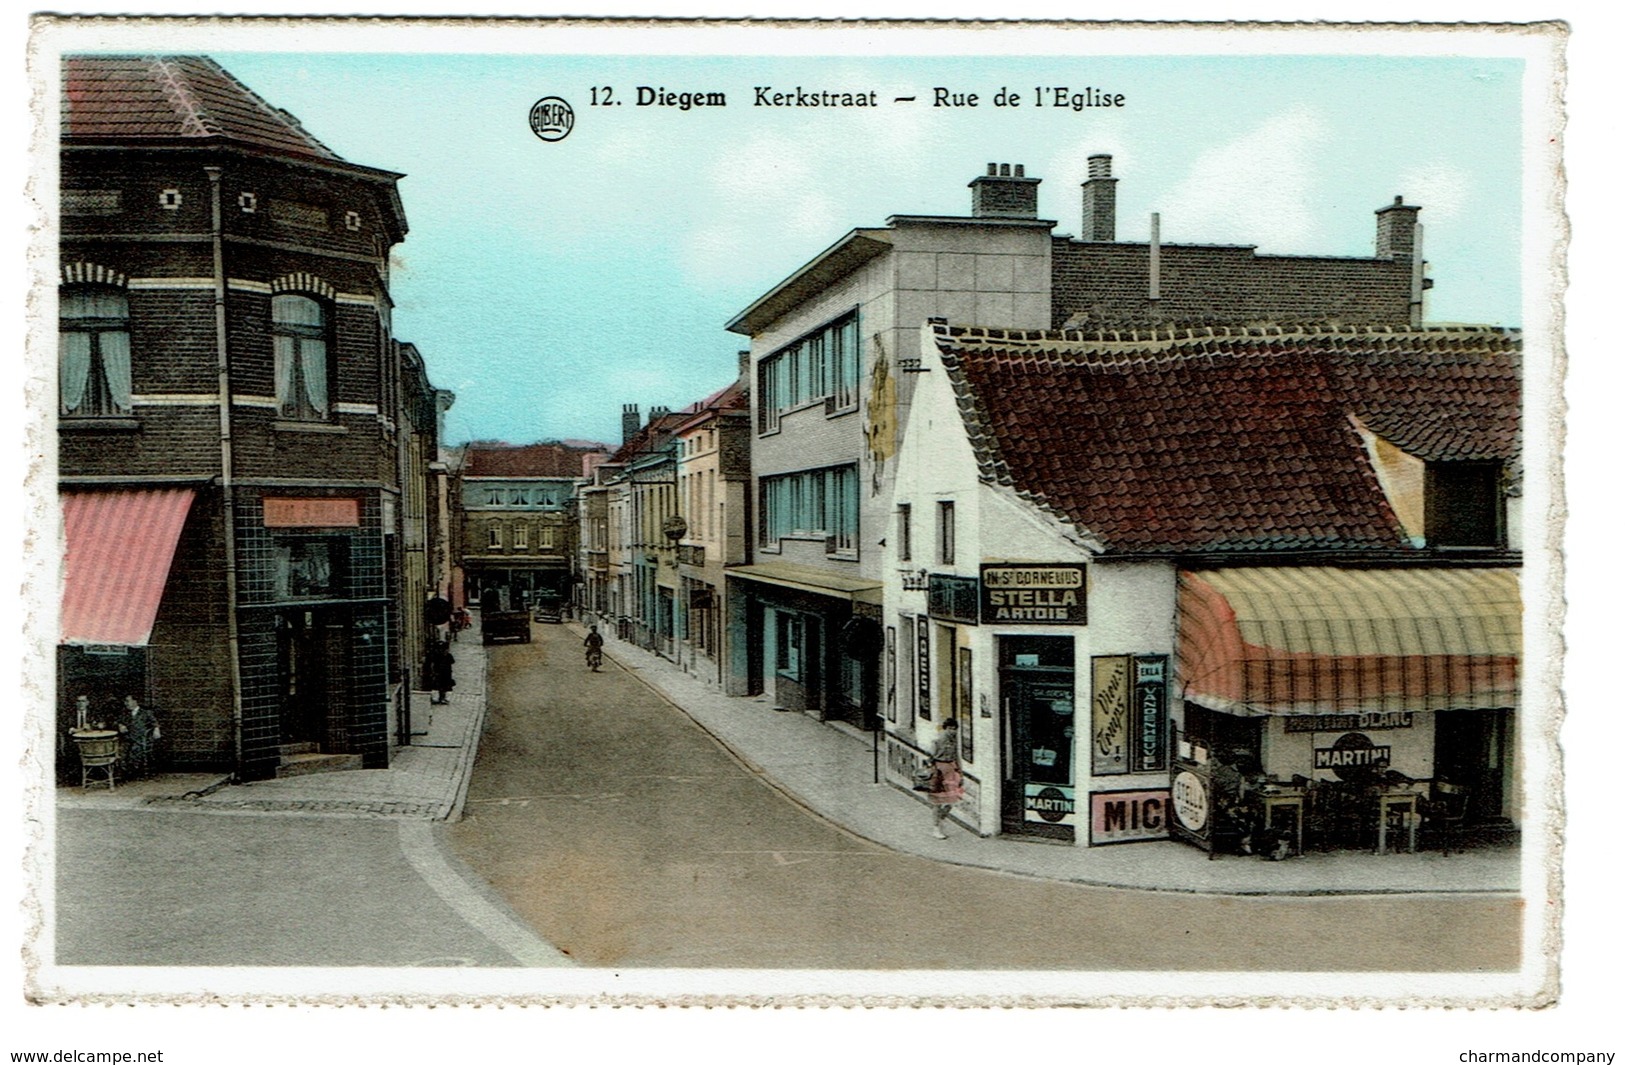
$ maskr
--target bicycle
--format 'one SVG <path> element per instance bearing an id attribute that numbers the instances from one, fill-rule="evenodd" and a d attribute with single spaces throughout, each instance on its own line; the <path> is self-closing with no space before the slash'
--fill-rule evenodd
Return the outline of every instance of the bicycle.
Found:
<path id="1" fill-rule="evenodd" d="M 586 663 L 593 672 L 599 672 L 603 658 L 602 649 L 595 647 L 588 647 L 585 653 Z"/>

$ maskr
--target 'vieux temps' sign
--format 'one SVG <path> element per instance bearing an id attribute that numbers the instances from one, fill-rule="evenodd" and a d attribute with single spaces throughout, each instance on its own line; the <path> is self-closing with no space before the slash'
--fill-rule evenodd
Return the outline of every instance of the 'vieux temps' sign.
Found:
<path id="1" fill-rule="evenodd" d="M 988 564 L 981 566 L 981 594 L 980 611 L 982 623 L 1067 624 L 1081 625 L 1087 622 L 1085 571 L 1084 564 Z"/>

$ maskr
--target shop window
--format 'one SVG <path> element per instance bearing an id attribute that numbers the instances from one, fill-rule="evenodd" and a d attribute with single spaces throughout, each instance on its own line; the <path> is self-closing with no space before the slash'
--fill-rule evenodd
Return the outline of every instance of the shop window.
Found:
<path id="1" fill-rule="evenodd" d="M 130 323 L 127 297 L 122 290 L 105 287 L 76 287 L 63 290 L 60 301 L 59 374 L 61 414 L 72 417 L 103 417 L 127 415 L 131 409 Z"/>
<path id="2" fill-rule="evenodd" d="M 308 296 L 283 293 L 272 298 L 272 325 L 276 398 L 281 416 L 292 420 L 321 420 L 328 418 L 330 407 L 331 365 L 327 315 L 323 304 Z"/>
<path id="3" fill-rule="evenodd" d="M 938 563 L 951 566 L 955 560 L 955 504 L 951 501 L 939 501 L 937 514 L 938 518 Z"/>
<path id="4" fill-rule="evenodd" d="M 1431 462 L 1426 467 L 1425 490 L 1425 516 L 1428 544 L 1437 547 L 1496 547 L 1502 545 L 1504 534 L 1501 464 L 1494 462 L 1463 462 Z"/>
<path id="5" fill-rule="evenodd" d="M 273 584 L 278 599 L 323 599 L 340 597 L 343 593 L 343 585 L 347 560 L 348 539 L 341 537 L 327 536 L 323 537 L 294 537 L 278 541 L 273 548 L 274 573 Z"/>
<path id="6" fill-rule="evenodd" d="M 777 612 L 776 672 L 793 681 L 802 680 L 804 625 L 803 620 L 799 615 L 783 612 Z"/>

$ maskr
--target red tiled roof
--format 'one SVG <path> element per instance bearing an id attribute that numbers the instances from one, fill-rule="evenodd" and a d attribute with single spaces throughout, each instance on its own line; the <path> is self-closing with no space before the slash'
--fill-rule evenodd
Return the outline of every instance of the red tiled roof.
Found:
<path id="1" fill-rule="evenodd" d="M 961 329 L 938 325 L 936 338 L 986 479 L 1011 486 L 1101 541 L 1108 552 L 1314 551 L 1406 548 L 1408 544 L 1372 470 L 1351 415 L 1392 443 L 1424 460 L 1495 459 L 1516 463 L 1519 448 L 1520 340 L 1516 332 L 1477 327 L 1243 327 L 1088 333 Z"/>
<path id="2" fill-rule="evenodd" d="M 608 449 L 599 443 L 580 446 L 550 442 L 521 446 L 501 447 L 470 445 L 466 448 L 462 470 L 464 477 L 556 477 L 577 478 L 584 475 L 583 460 L 585 456 L 605 453 Z"/>
<path id="3" fill-rule="evenodd" d="M 69 56 L 63 60 L 62 114 L 64 139 L 127 142 L 135 141 L 214 138 L 268 150 L 279 154 L 340 161 L 338 156 L 308 133 L 293 116 L 270 105 L 210 58 L 199 56 Z"/>

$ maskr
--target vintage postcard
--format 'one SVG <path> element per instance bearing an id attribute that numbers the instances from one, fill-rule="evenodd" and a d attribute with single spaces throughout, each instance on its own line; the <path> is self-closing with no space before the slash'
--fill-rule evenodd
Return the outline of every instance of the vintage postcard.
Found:
<path id="1" fill-rule="evenodd" d="M 1558 1001 L 1562 902 L 1562 71 L 1561 24 L 1423 26 L 139 19 L 36 17 L 28 55 L 36 110 L 28 399 L 34 532 L 26 574 L 30 910 L 25 995 L 40 1003 L 1548 1006 Z"/>

